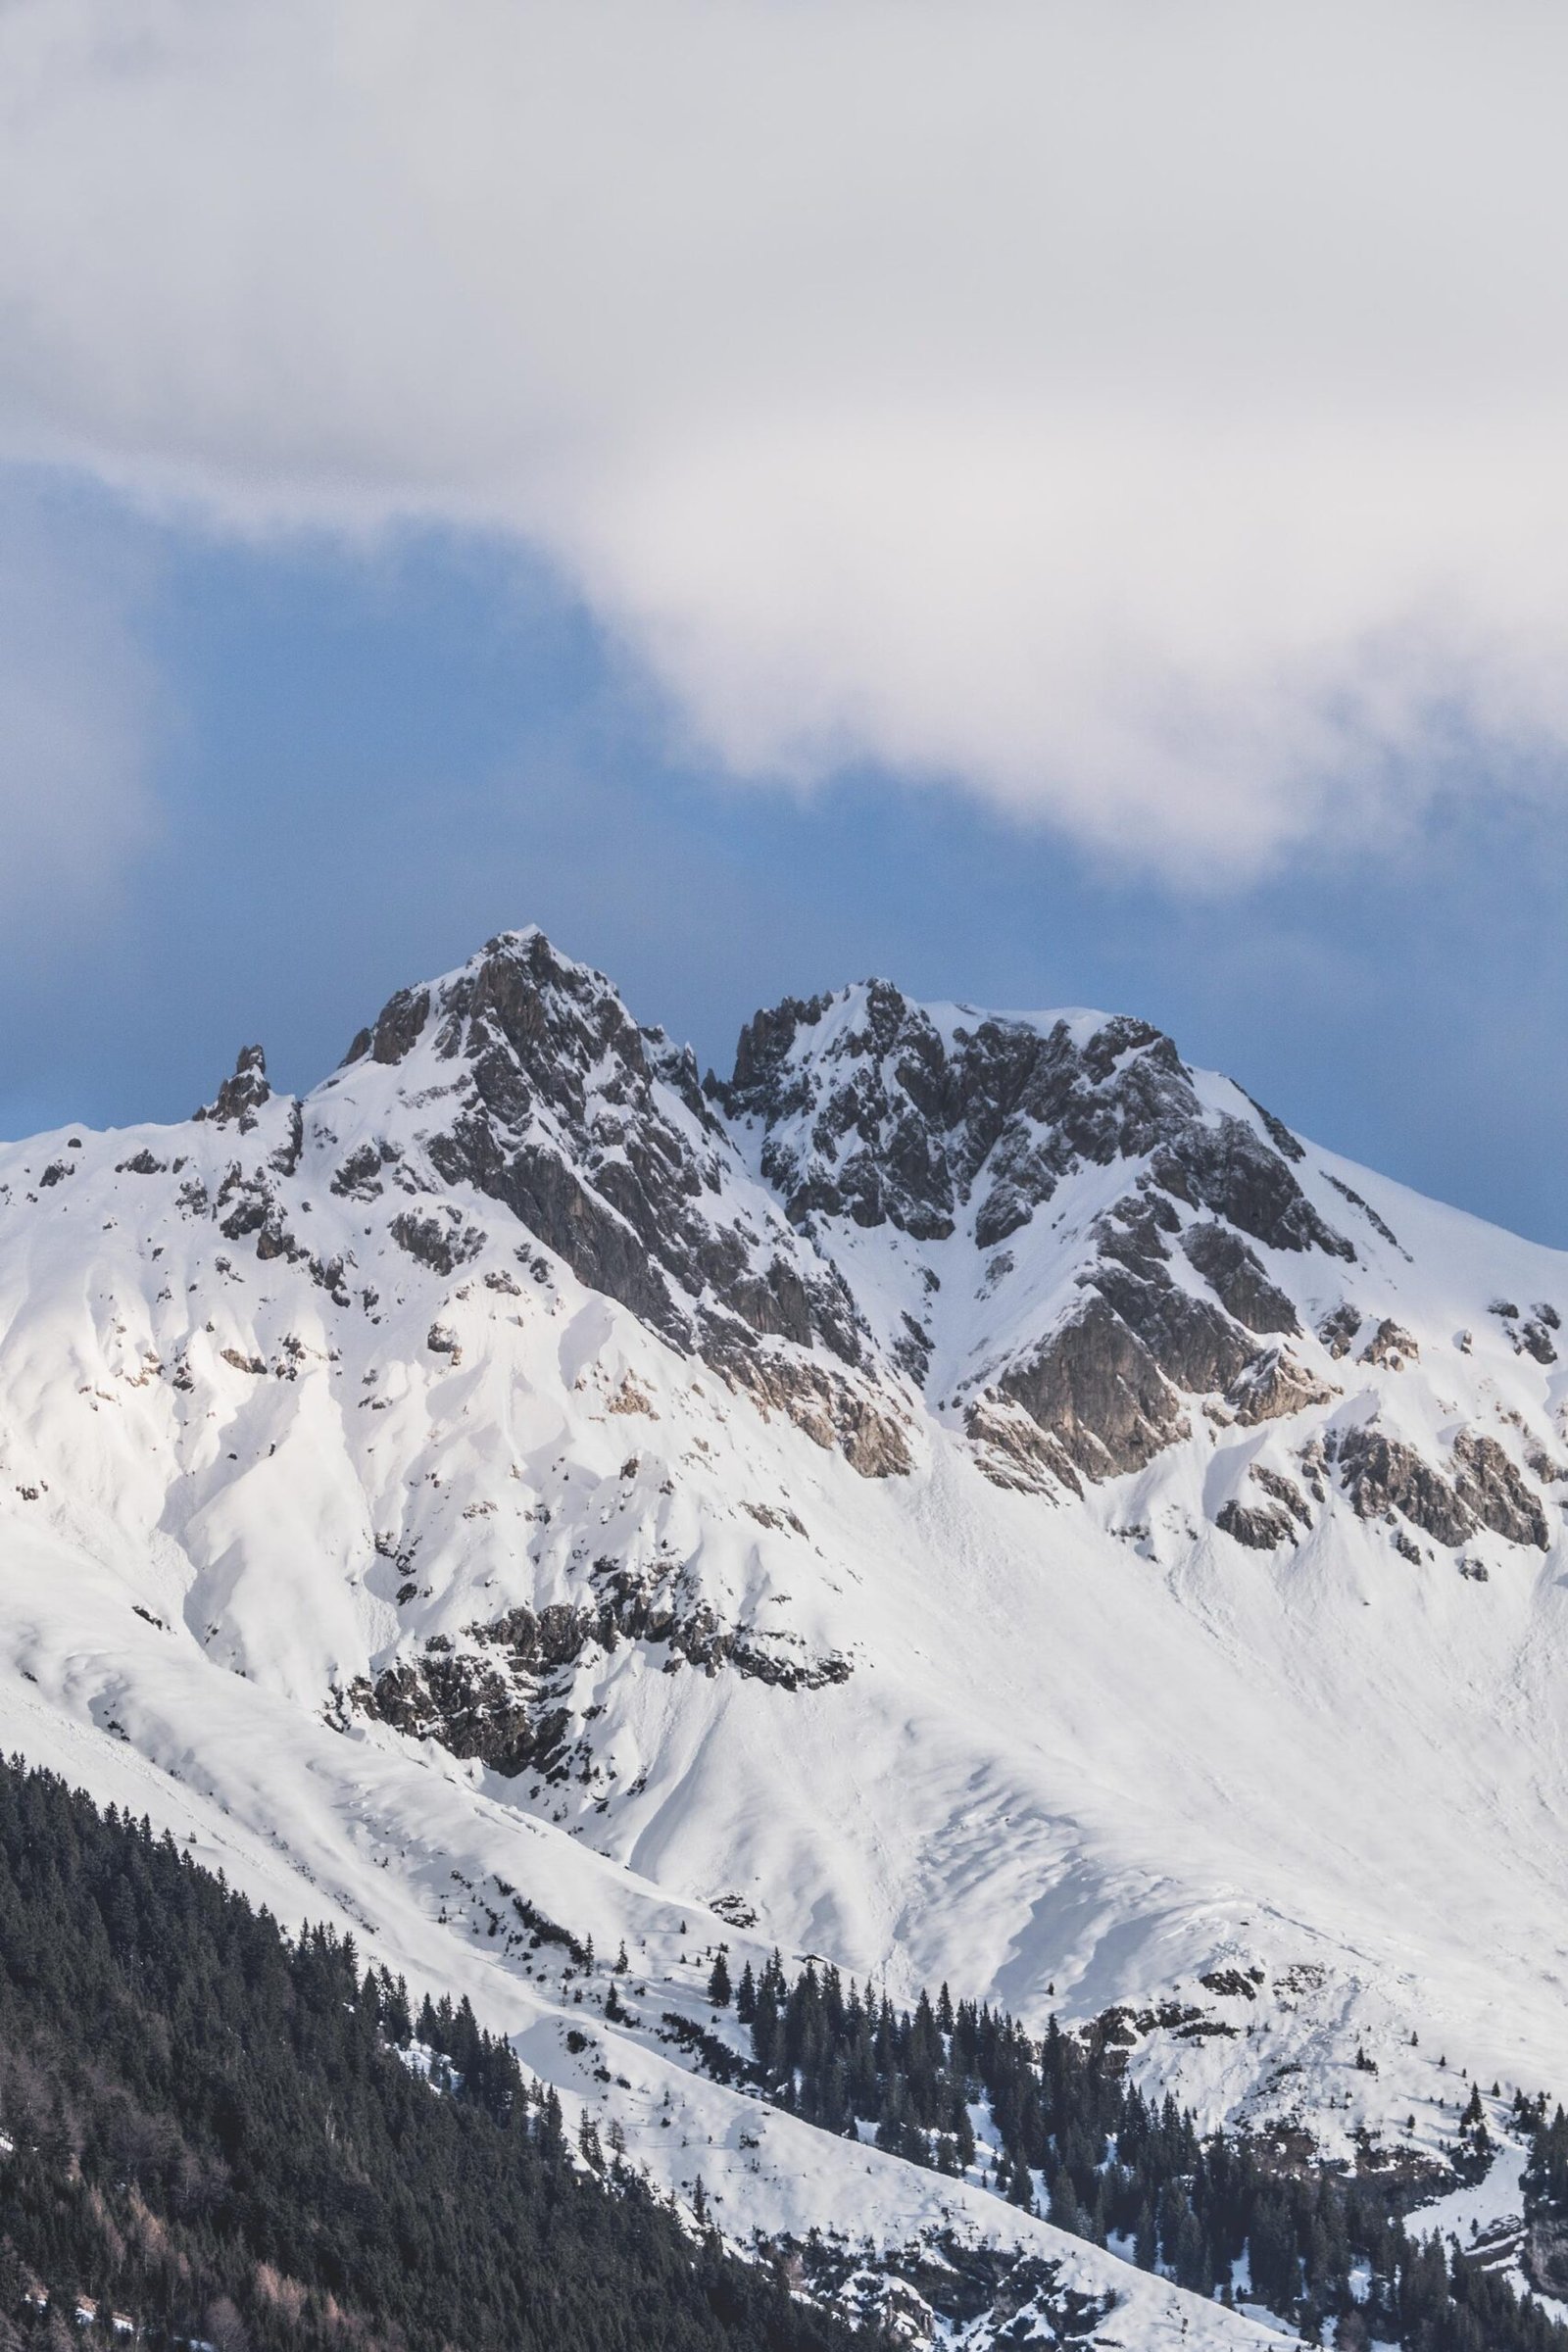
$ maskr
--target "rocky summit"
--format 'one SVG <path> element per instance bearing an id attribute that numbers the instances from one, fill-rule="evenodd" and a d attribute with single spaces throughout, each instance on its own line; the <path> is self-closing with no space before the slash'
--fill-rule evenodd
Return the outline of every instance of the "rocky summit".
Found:
<path id="1" fill-rule="evenodd" d="M 759 2088 L 710 1972 L 830 1966 L 906 2001 L 938 1985 L 1114 2060 L 1117 2078 L 1302 2167 L 1382 2180 L 1490 2231 L 1523 2280 L 1521 2097 L 1568 2091 L 1556 1890 L 1568 1866 L 1564 1640 L 1568 1261 L 1344 1162 L 1130 1016 L 918 1004 L 879 979 L 756 1013 L 724 1077 L 632 1014 L 611 982 L 527 929 L 393 997 L 308 1095 L 279 1094 L 255 1044 L 185 1124 L 46 1135 L 0 1149 L 0 1673 L 10 1744 L 160 1827 L 285 1920 L 329 1914 L 397 1972 L 448 1988 L 671 2195 L 694 2195 L 730 2243 L 793 2248 L 845 2305 L 920 2339 L 990 2345 L 1029 2307 L 1041 2330 L 1106 2327 L 1123 2343 L 1264 2341 L 1269 2329 L 1071 2232 L 1044 2177 L 1022 2192 L 1002 2141 L 922 2171 L 893 2131 L 835 2136 Z M 1487 2087 L 1488 2170 L 1458 2118 L 1472 2085 Z"/>

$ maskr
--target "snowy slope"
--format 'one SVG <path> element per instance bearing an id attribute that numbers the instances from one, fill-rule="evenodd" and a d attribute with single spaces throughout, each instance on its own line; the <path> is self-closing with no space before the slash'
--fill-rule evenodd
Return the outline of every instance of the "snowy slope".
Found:
<path id="1" fill-rule="evenodd" d="M 1031 2244 L 1054 2234 L 965 2188 L 766 2118 L 767 2157 L 743 2147 L 747 2105 L 632 2034 L 600 2083 L 563 2045 L 562 1989 L 506 1924 L 498 1877 L 606 1953 L 624 1936 L 662 2006 L 695 1998 L 708 1944 L 820 1952 L 900 1991 L 942 1979 L 1040 2022 L 1127 2005 L 1134 2065 L 1212 2115 L 1303 2120 L 1331 2153 L 1359 2131 L 1434 2152 L 1452 2135 L 1462 2070 L 1507 2087 L 1568 2084 L 1559 1889 L 1568 1860 L 1562 1718 L 1567 1262 L 1307 1146 L 1141 1023 L 914 1005 L 881 982 L 757 1017 L 722 1087 L 627 1013 L 610 984 L 525 931 L 392 1003 L 303 1102 L 272 1097 L 256 1056 L 186 1125 L 35 1138 L 0 1152 L 0 1682 L 12 1745 L 183 1829 L 288 1915 L 336 1904 L 416 1979 L 459 1985 L 553 2078 L 616 2103 L 634 2146 L 673 2183 L 701 2174 L 736 2235 L 834 2219 L 886 2241 L 947 2202 Z M 1070 2262 L 1112 2270 L 1154 2332 L 1158 2287 L 1073 2244 Z M 652 2112 L 672 2082 L 688 2121 L 667 2131 Z"/>

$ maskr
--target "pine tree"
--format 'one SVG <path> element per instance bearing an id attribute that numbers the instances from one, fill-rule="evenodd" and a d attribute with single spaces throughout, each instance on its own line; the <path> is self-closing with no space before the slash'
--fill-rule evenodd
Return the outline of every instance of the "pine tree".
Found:
<path id="1" fill-rule="evenodd" d="M 1049 2218 L 1054 2226 L 1073 2234 L 1083 2234 L 1083 2218 L 1072 2180 L 1065 2168 L 1058 2168 L 1052 2181 L 1049 2208 Z"/>

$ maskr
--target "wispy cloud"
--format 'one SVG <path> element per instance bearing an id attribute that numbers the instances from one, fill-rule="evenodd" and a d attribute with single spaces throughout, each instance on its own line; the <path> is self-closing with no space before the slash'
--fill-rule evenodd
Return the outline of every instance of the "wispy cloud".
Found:
<path id="1" fill-rule="evenodd" d="M 1251 4 L 969 0 L 14 0 L 0 15 L 0 440 L 250 529 L 427 514 L 514 533 L 550 553 L 665 681 L 696 737 L 738 771 L 809 780 L 855 759 L 961 784 L 1111 852 L 1188 875 L 1255 872 L 1305 839 L 1368 836 L 1410 819 L 1465 750 L 1557 765 L 1568 741 L 1568 321 L 1559 303 L 1568 169 L 1558 119 L 1568 20 L 1536 5 Z"/>

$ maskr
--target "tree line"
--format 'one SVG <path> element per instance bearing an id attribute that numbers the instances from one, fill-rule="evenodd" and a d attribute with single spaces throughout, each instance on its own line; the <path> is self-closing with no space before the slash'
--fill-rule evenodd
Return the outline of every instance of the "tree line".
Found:
<path id="1" fill-rule="evenodd" d="M 1407 2230 L 1392 2184 L 1320 2163 L 1281 2162 L 1267 2144 L 1241 2131 L 1202 2133 L 1171 2098 L 1150 2101 L 1126 2076 L 1124 2053 L 1104 2037 L 1064 2033 L 1053 2016 L 1041 2040 L 1003 2011 L 923 1991 L 909 2009 L 810 1961 L 791 1980 L 776 1952 L 758 1977 L 749 1963 L 733 1992 L 738 2019 L 750 2029 L 755 2079 L 773 2101 L 829 2132 L 863 2137 L 911 2163 L 981 2180 L 1005 2198 L 1205 2295 L 1234 2295 L 1236 2280 L 1308 2338 L 1355 2346 L 1376 2337 L 1420 2352 L 1568 2352 L 1568 2331 L 1504 2279 Z M 1533 2172 L 1568 2213 L 1568 2118 L 1519 2110 L 1538 2136 Z M 1473 2091 L 1454 2152 L 1456 2170 L 1478 2178 L 1493 2154 L 1478 2091 Z M 709 1987 L 716 2006 L 727 2006 L 733 1991 L 721 1953 Z"/>
<path id="2" fill-rule="evenodd" d="M 782 2277 L 727 2257 L 711 2230 L 694 2240 L 637 2174 L 595 2147 L 601 2173 L 571 2161 L 557 2096 L 523 2076 L 510 2045 L 480 2029 L 467 2002 L 424 2001 L 415 2017 L 405 1984 L 362 1964 L 353 1941 L 317 1926 L 294 1937 L 142 1821 L 94 1806 L 56 1777 L 0 1761 L 0 2345 L 79 2343 L 77 2298 L 98 2306 L 90 2331 L 111 2337 L 120 2313 L 153 2345 L 203 2345 L 224 2352 L 846 2352 L 868 2339 L 791 2297 Z"/>

